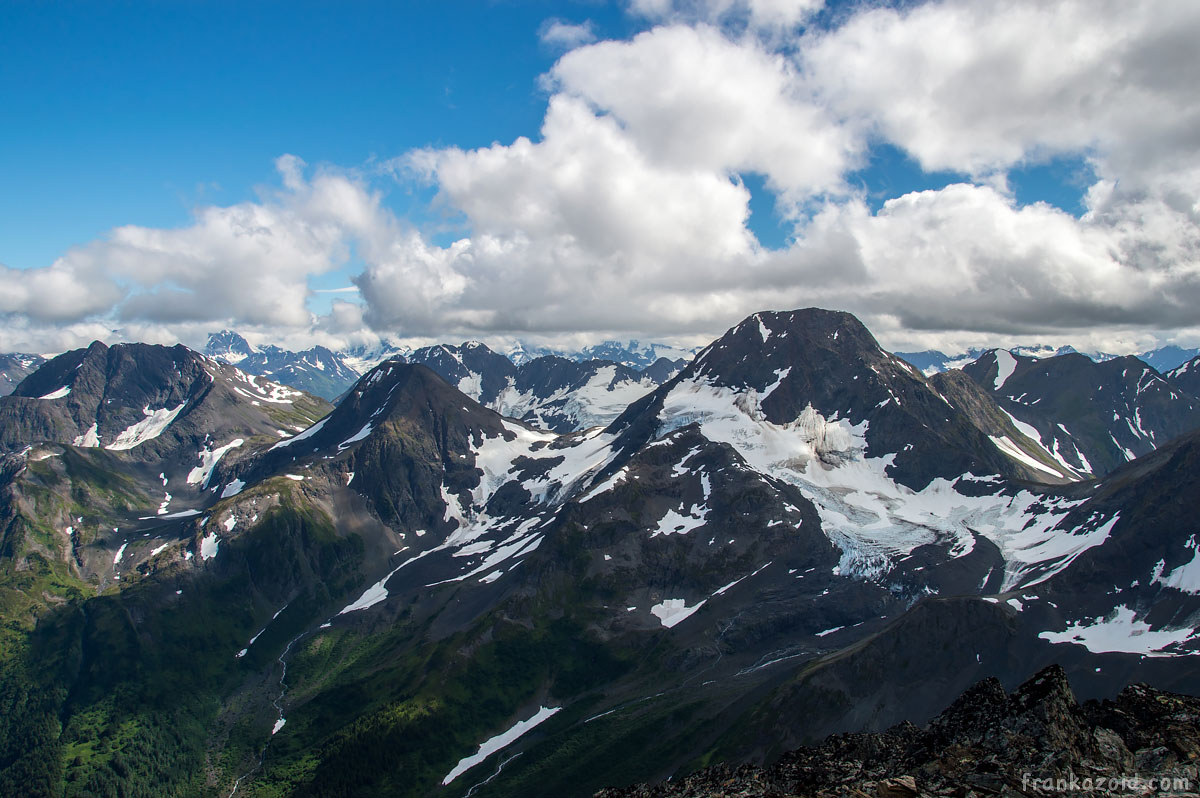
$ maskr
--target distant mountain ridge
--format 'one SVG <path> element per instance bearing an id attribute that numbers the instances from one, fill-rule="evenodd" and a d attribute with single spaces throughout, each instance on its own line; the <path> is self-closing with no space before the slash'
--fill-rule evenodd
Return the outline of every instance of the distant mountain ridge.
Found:
<path id="1" fill-rule="evenodd" d="M 22 380 L 47 361 L 42 355 L 18 353 L 11 354 L 0 354 L 0 396 L 9 395 Z"/>
<path id="2" fill-rule="evenodd" d="M 918 352 L 896 352 L 895 354 L 915 366 L 928 376 L 932 374 L 964 366 L 980 358 L 993 349 L 976 347 L 957 354 L 947 354 L 938 350 L 926 350 Z M 1200 349 L 1185 349 L 1172 344 L 1135 355 L 1162 374 L 1200 355 Z M 1015 355 L 1040 359 L 1075 353 L 1082 354 L 1097 362 L 1110 360 L 1121 356 L 1103 352 L 1083 352 L 1071 346 L 1052 347 L 1048 346 L 1018 346 L 1007 350 Z"/>
<path id="3" fill-rule="evenodd" d="M 318 346 L 299 352 L 293 352 L 271 345 L 254 348 L 240 335 L 228 329 L 210 335 L 204 353 L 218 360 L 235 366 L 248 373 L 268 377 L 282 383 L 331 400 L 340 395 L 359 378 L 360 374 L 348 365 L 345 354 L 334 352 L 323 346 Z"/>
<path id="4" fill-rule="evenodd" d="M 501 414 L 522 420 L 539 428 L 563 433 L 609 423 L 624 411 L 627 406 L 677 373 L 685 361 L 660 358 L 642 370 L 617 362 L 602 359 L 574 360 L 554 355 L 544 355 L 516 364 L 476 340 L 457 346 L 442 344 L 417 350 L 409 355 L 408 362 L 425 365 L 470 397 Z"/>
<path id="5" fill-rule="evenodd" d="M 269 377 L 287 385 L 333 400 L 350 388 L 357 378 L 385 360 L 411 357 L 413 349 L 383 340 L 373 346 L 357 345 L 338 351 L 320 346 L 297 352 L 270 345 L 255 347 L 236 331 L 224 330 L 210 334 L 203 353 L 253 374 Z M 696 350 L 634 339 L 626 341 L 609 340 L 577 350 L 556 349 L 518 342 L 498 352 L 518 367 L 539 358 L 550 356 L 578 362 L 593 360 L 609 361 L 640 371 L 660 383 L 664 380 L 662 368 L 652 369 L 658 361 L 673 364 L 690 359 Z M 954 368 L 961 368 L 992 350 L 974 348 L 958 354 L 947 354 L 938 350 L 895 353 L 927 376 Z M 45 359 L 39 355 L 0 354 L 0 395 L 4 395 Z M 1137 355 L 1145 362 L 1164 374 L 1200 354 L 1200 349 L 1186 349 L 1171 345 Z M 1009 350 L 1021 356 L 1042 358 L 1077 352 L 1073 347 L 1023 346 Z M 1117 356 L 1096 351 L 1086 356 L 1101 362 Z"/>
<path id="6" fill-rule="evenodd" d="M 462 350 L 475 343 L 518 368 L 540 358 L 551 357 L 577 362 L 600 360 L 611 362 L 639 371 L 655 367 L 646 375 L 661 382 L 671 365 L 690 357 L 693 351 L 652 342 L 610 340 L 576 351 L 556 350 L 517 343 L 500 355 L 478 342 L 467 342 L 458 346 L 440 344 L 416 350 L 382 341 L 374 347 L 356 346 L 339 352 L 320 346 L 295 353 L 272 345 L 255 347 L 234 330 L 210 333 L 204 353 L 253 374 L 270 377 L 283 383 L 332 400 L 346 392 L 360 376 L 386 360 L 416 358 L 416 362 L 425 362 L 455 384 L 461 377 L 450 377 L 458 368 L 435 352 L 444 346 Z M 490 368 L 479 365 L 478 374 L 513 376 L 516 372 L 494 362 Z M 496 399 L 494 394 L 483 398 L 488 401 Z"/>
<path id="7" fill-rule="evenodd" d="M 1200 426 L 1200 399 L 1183 390 L 1137 357 L 1129 356 L 1098 362 L 1078 353 L 1038 359 L 994 349 L 961 369 L 985 390 L 1025 433 L 1055 459 L 1058 468 L 1084 475 L 1101 476 L 1130 461 Z"/>

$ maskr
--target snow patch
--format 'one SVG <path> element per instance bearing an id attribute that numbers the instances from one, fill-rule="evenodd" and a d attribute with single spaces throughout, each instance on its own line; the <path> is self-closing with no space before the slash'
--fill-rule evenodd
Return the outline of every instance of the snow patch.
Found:
<path id="1" fill-rule="evenodd" d="M 158 437 L 179 414 L 185 406 L 186 401 L 174 408 L 163 408 L 151 411 L 148 405 L 144 407 L 143 412 L 146 418 L 132 425 L 120 433 L 112 443 L 105 447 L 110 450 L 127 450 Z"/>
<path id="2" fill-rule="evenodd" d="M 768 342 L 772 332 L 767 328 L 762 319 L 760 314 L 756 314 L 754 317 L 757 323 L 759 333 L 763 342 L 764 343 Z"/>
<path id="3" fill-rule="evenodd" d="M 1071 622 L 1063 632 L 1046 631 L 1039 633 L 1039 637 L 1055 644 L 1074 643 L 1083 646 L 1093 653 L 1135 653 L 1153 657 L 1181 656 L 1195 653 L 1186 651 L 1170 652 L 1165 649 L 1181 644 L 1197 635 L 1194 629 L 1166 629 L 1154 630 L 1144 621 L 1136 619 L 1135 611 L 1122 605 L 1117 607 L 1106 618 L 1097 618 L 1090 625 L 1083 622 Z"/>
<path id="4" fill-rule="evenodd" d="M 191 469 L 186 479 L 187 484 L 200 484 L 202 489 L 206 489 L 213 470 L 223 455 L 231 449 L 244 445 L 244 439 L 238 438 L 223 446 L 213 449 L 205 448 L 196 454 L 201 464 Z"/>
<path id="5" fill-rule="evenodd" d="M 161 518 L 166 519 L 178 519 L 196 516 L 201 514 L 201 511 L 196 509 L 189 509 L 173 513 L 162 515 Z"/>
<path id="6" fill-rule="evenodd" d="M 366 589 L 358 599 L 345 607 L 338 614 L 340 615 L 355 611 L 366 609 L 384 601 L 388 596 L 388 592 L 385 586 L 387 581 L 402 568 L 434 551 L 432 549 L 407 559 L 376 583 Z"/>
<path id="7" fill-rule="evenodd" d="M 238 494 L 244 489 L 246 483 L 239 479 L 236 478 L 227 484 L 220 495 L 221 499 L 229 498 Z"/>
<path id="8" fill-rule="evenodd" d="M 625 478 L 628 472 L 628 468 L 623 466 L 607 479 L 603 482 L 596 485 L 576 500 L 581 504 L 589 501 L 597 496 L 610 490 L 625 480 Z"/>
<path id="9" fill-rule="evenodd" d="M 658 617 L 663 627 L 671 628 L 685 620 L 704 605 L 707 600 L 702 600 L 698 603 L 690 607 L 686 606 L 685 599 L 668 599 L 651 607 L 651 613 Z"/>
<path id="10" fill-rule="evenodd" d="M 311 437 L 320 431 L 328 421 L 329 417 L 327 416 L 293 437 L 281 441 L 272 446 L 271 451 L 284 447 L 289 446 L 294 443 Z"/>
<path id="11" fill-rule="evenodd" d="M 997 373 L 994 384 L 994 391 L 1000 391 L 1006 382 L 1012 375 L 1017 365 L 1016 359 L 1011 352 L 999 348 L 995 353 L 997 364 Z"/>
<path id="12" fill-rule="evenodd" d="M 220 540 L 215 532 L 211 532 L 201 540 L 200 555 L 202 560 L 208 560 L 214 558 L 217 554 Z"/>
<path id="13" fill-rule="evenodd" d="M 668 510 L 659 523 L 656 531 L 652 533 L 651 538 L 661 535 L 667 536 L 675 534 L 683 535 L 706 524 L 707 520 L 708 508 L 694 504 L 687 515 L 683 515 L 673 510 Z"/>
<path id="14" fill-rule="evenodd" d="M 462 759 L 442 780 L 442 786 L 448 785 L 465 772 L 482 762 L 492 754 L 505 748 L 560 711 L 561 707 L 550 708 L 542 707 L 530 719 L 519 721 L 507 730 L 483 742 L 476 753 Z"/>
<path id="15" fill-rule="evenodd" d="M 1046 473 L 1059 478 L 1064 478 L 1063 474 L 1037 460 L 1023 451 L 1007 436 L 997 436 L 987 436 L 999 450 L 1009 457 L 1036 470 Z"/>
<path id="16" fill-rule="evenodd" d="M 337 447 L 340 452 L 353 444 L 367 437 L 372 431 L 372 423 L 367 423 L 354 435 L 344 441 Z"/>
<path id="17" fill-rule="evenodd" d="M 1192 559 L 1164 576 L 1161 575 L 1162 560 L 1159 564 L 1159 573 L 1153 580 L 1162 585 L 1192 594 L 1200 594 L 1200 546 L 1197 542 L 1196 536 L 1192 536 L 1186 545 L 1194 552 Z"/>
<path id="18" fill-rule="evenodd" d="M 98 423 L 94 422 L 88 430 L 82 435 L 75 438 L 73 442 L 75 446 L 87 448 L 95 448 L 99 446 Z"/>

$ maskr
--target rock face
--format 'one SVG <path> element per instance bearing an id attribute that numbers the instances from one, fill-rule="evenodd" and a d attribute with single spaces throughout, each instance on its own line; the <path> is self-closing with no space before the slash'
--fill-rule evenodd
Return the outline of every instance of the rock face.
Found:
<path id="1" fill-rule="evenodd" d="M 1092 795 L 1142 791 L 1130 782 L 1140 778 L 1144 789 L 1156 790 L 1148 781 L 1153 778 L 1162 792 L 1196 795 L 1200 757 L 1200 699 L 1164 692 L 1138 683 L 1127 688 L 1113 701 L 1077 703 L 1062 667 L 1049 666 L 1009 695 L 994 677 L 979 681 L 923 729 L 906 722 L 880 733 L 832 735 L 820 745 L 788 752 L 769 768 L 713 766 L 672 783 L 605 789 L 596 798 L 690 798 L 726 796 L 749 798 L 802 795 L 892 798 L 1048 794 L 1056 791 Z"/>
<path id="2" fill-rule="evenodd" d="M 1146 454 L 1182 434 L 1200 426 L 1200 401 L 1177 381 L 1171 381 L 1134 356 L 1120 357 L 1098 363 L 1078 353 L 1038 359 L 993 349 L 962 370 L 982 387 L 1011 418 L 1024 434 L 1043 448 L 1053 459 L 1053 467 L 1065 473 L 1100 477 L 1130 460 Z"/>

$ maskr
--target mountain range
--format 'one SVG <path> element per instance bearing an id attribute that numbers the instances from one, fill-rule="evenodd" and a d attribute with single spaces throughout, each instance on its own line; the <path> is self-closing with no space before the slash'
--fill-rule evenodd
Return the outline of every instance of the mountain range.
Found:
<path id="1" fill-rule="evenodd" d="M 716 763 L 765 763 L 836 732 L 882 731 L 902 720 L 925 723 L 985 676 L 1012 689 L 1054 662 L 1083 698 L 1111 698 L 1133 681 L 1190 694 L 1200 689 L 1200 556 L 1190 498 L 1200 494 L 1200 408 L 1189 367 L 1163 374 L 1137 358 L 1096 362 L 1075 353 L 1039 358 L 993 349 L 961 369 L 930 375 L 888 351 L 849 313 L 809 309 L 753 314 L 682 364 L 662 357 L 640 370 L 619 361 L 541 356 L 518 364 L 478 343 L 431 347 L 377 362 L 331 405 L 318 397 L 240 369 L 257 354 L 227 337 L 220 359 L 181 348 L 98 344 L 49 360 L 0 401 L 0 633 L 0 794 L 573 796 L 682 774 Z"/>
<path id="2" fill-rule="evenodd" d="M 475 379 L 488 382 L 489 394 L 474 397 L 491 403 L 498 398 L 505 380 L 511 377 L 516 391 L 511 400 L 523 404 L 522 412 L 532 412 L 541 401 L 551 401 L 554 392 L 597 380 L 597 372 L 609 364 L 624 367 L 607 377 L 621 396 L 613 398 L 618 404 L 629 396 L 625 383 L 652 381 L 655 386 L 691 355 L 690 351 L 655 343 L 607 341 L 575 352 L 560 351 L 516 344 L 502 356 L 479 342 L 465 342 L 459 346 L 437 345 L 415 350 L 385 342 L 374 348 L 356 347 L 339 353 L 320 346 L 296 353 L 273 346 L 253 347 L 236 332 L 226 330 L 210 335 L 204 353 L 253 374 L 267 377 L 333 401 L 351 387 L 362 374 L 385 360 L 411 360 L 428 365 L 454 384 Z M 565 417 L 559 409 L 559 424 L 575 416 L 569 412 Z M 568 363 L 591 363 L 581 370 Z M 595 381 L 591 393 L 595 393 L 600 383 Z M 588 420 L 595 420 L 594 416 L 584 413 Z M 470 365 L 463 366 L 464 354 Z M 555 407 L 563 404 L 554 398 Z M 518 374 L 528 375 L 518 380 Z"/>
<path id="3" fill-rule="evenodd" d="M 938 350 L 926 350 L 918 352 L 895 353 L 900 357 L 920 369 L 928 375 L 952 369 L 961 368 L 992 350 L 981 348 L 970 348 L 964 353 L 948 355 Z M 1187 349 L 1174 345 L 1167 345 L 1135 356 L 1161 373 L 1167 372 L 1200 355 L 1200 349 Z M 1015 346 L 1007 351 L 1017 356 L 1041 359 L 1080 352 L 1072 346 Z M 1100 362 L 1116 358 L 1120 356 L 1098 351 L 1083 354 L 1095 361 Z"/>
<path id="4" fill-rule="evenodd" d="M 11 393 L 21 381 L 45 362 L 45 358 L 39 355 L 25 354 L 15 353 L 17 354 L 0 354 L 0 396 L 7 395 Z"/>

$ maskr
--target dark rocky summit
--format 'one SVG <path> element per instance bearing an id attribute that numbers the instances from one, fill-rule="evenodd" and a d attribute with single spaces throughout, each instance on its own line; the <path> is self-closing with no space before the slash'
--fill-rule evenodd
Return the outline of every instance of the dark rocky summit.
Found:
<path id="1" fill-rule="evenodd" d="M 1050 665 L 1009 695 L 994 677 L 978 682 L 923 729 L 905 722 L 883 732 L 833 735 L 819 745 L 789 752 L 771 767 L 717 765 L 670 783 L 601 790 L 595 798 L 782 798 L 786 796 L 830 796 L 862 798 L 912 798 L 916 796 L 953 796 L 963 798 L 1071 793 L 1078 795 L 1146 794 L 1197 795 L 1200 758 L 1200 698 L 1167 693 L 1141 684 L 1130 685 L 1114 700 L 1077 702 L 1062 668 Z"/>

